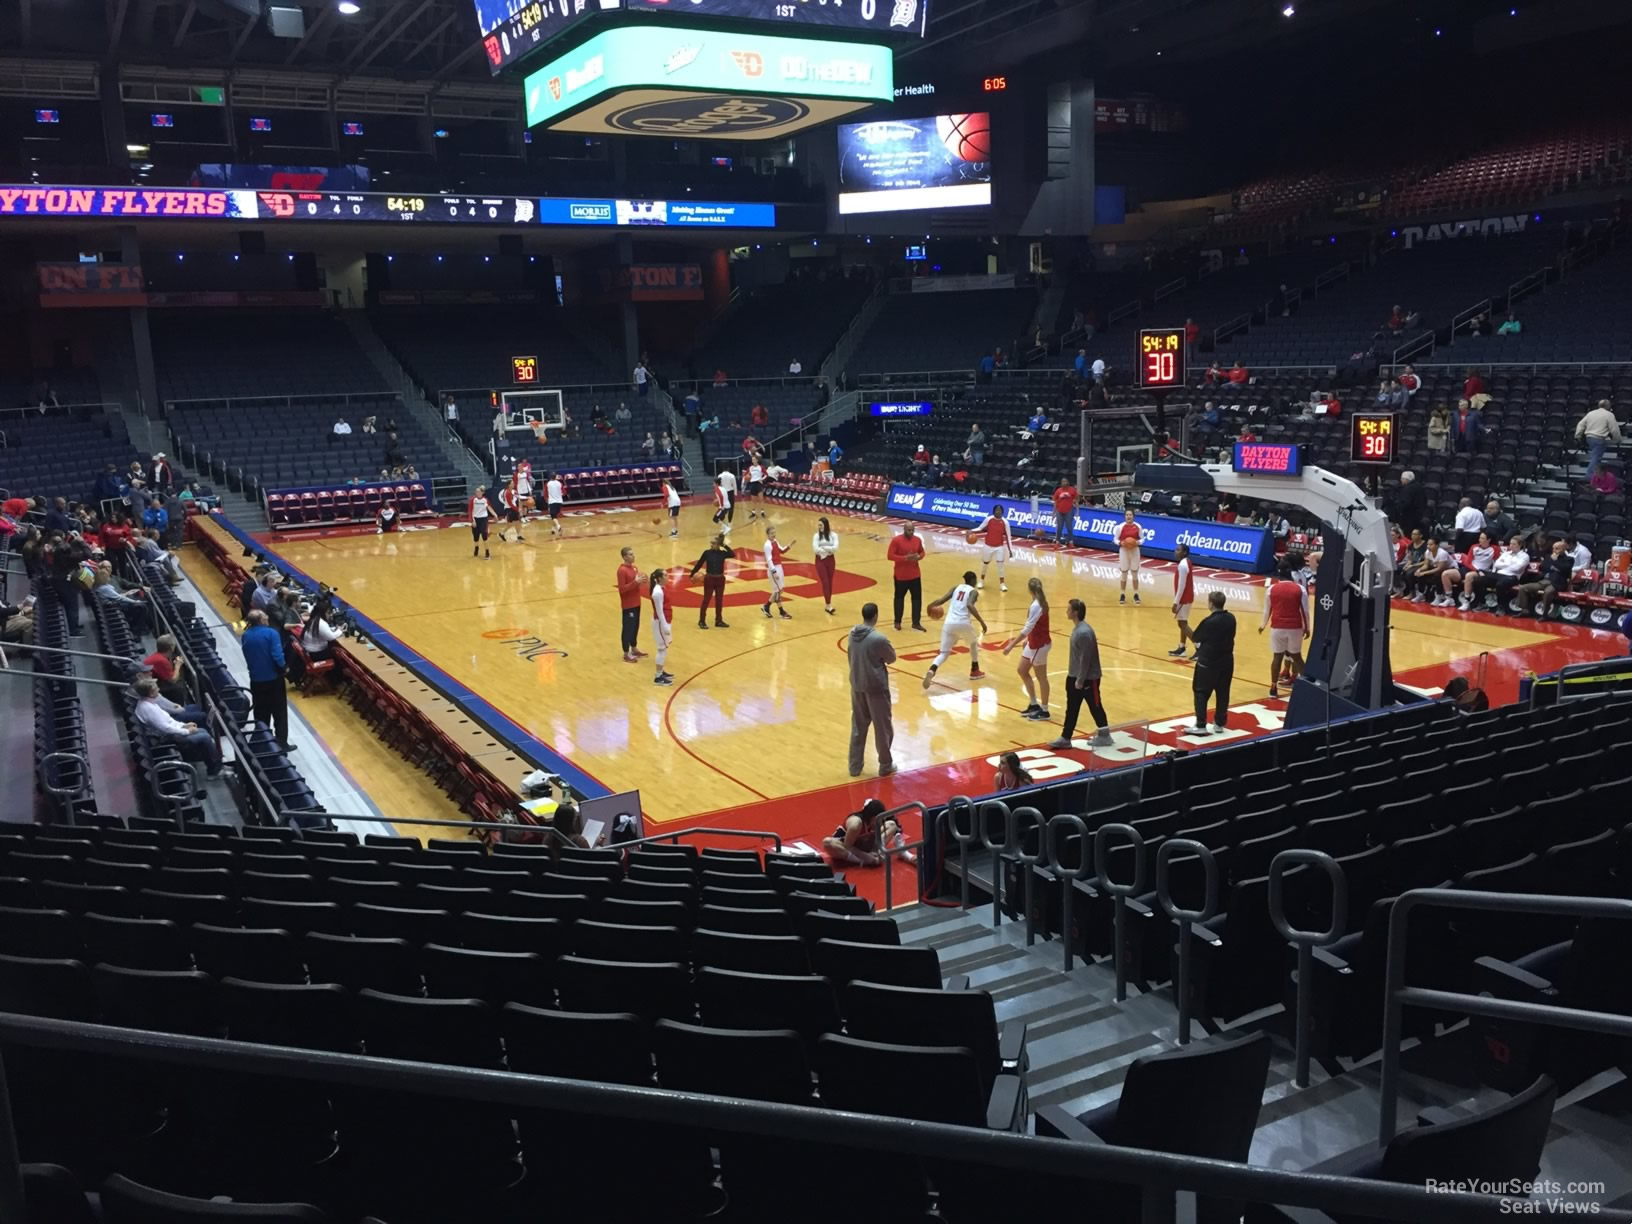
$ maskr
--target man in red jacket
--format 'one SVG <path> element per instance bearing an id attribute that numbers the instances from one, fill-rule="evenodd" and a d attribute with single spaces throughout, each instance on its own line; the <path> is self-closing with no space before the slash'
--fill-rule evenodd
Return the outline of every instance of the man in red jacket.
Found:
<path id="1" fill-rule="evenodd" d="M 920 563 L 926 554 L 923 541 L 916 536 L 914 524 L 906 523 L 901 534 L 892 538 L 887 550 L 887 559 L 894 564 L 894 627 L 898 632 L 902 626 L 901 621 L 905 599 L 910 593 L 912 605 L 912 629 L 922 632 L 926 631 L 921 619 L 922 587 Z"/>
<path id="2" fill-rule="evenodd" d="M 621 640 L 624 661 L 635 662 L 647 656 L 636 648 L 641 613 L 642 595 L 642 582 L 632 546 L 621 549 L 621 563 L 617 571 L 616 585 L 620 596 L 621 620 Z"/>
<path id="3" fill-rule="evenodd" d="M 1077 501 L 1077 489 L 1068 481 L 1062 481 L 1061 485 L 1055 490 L 1052 497 L 1056 523 L 1056 545 L 1063 548 L 1074 543 L 1072 522 Z"/>

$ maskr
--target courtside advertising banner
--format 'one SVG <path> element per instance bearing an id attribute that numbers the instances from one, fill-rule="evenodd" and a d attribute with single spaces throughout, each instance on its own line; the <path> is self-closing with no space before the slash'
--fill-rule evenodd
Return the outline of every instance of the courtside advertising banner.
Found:
<path id="1" fill-rule="evenodd" d="M 1266 573 L 1273 569 L 1275 554 L 1271 534 L 1266 527 L 1246 527 L 1136 512 L 1135 520 L 1143 533 L 1141 551 L 1148 556 L 1170 560 L 1178 544 L 1186 544 L 1196 563 L 1247 572 Z M 1002 507 L 1016 538 L 1040 531 L 1053 536 L 1056 520 L 1046 494 L 1040 495 L 1038 510 L 1034 513 L 1029 502 L 1011 498 L 993 498 L 893 484 L 887 499 L 887 513 L 970 529 L 978 525 L 995 505 Z M 1115 533 L 1124 522 L 1122 511 L 1101 507 L 1083 507 L 1074 513 L 1073 534 L 1077 544 L 1088 544 L 1115 551 Z"/>

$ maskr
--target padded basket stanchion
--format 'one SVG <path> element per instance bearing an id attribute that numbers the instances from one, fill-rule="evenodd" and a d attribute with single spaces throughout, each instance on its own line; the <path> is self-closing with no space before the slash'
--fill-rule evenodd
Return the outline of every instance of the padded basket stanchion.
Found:
<path id="1" fill-rule="evenodd" d="M 1002 916 L 1001 908 L 1003 885 L 1002 858 L 1017 846 L 1017 838 L 1015 816 L 1007 804 L 1001 801 L 990 800 L 980 805 L 977 821 L 979 840 L 983 848 L 992 853 L 992 924 L 994 928 L 1001 926 Z M 989 818 L 994 810 L 1002 816 L 1003 841 L 995 844 L 991 837 L 991 822 Z"/>
<path id="2" fill-rule="evenodd" d="M 1298 980 L 1296 1005 L 1295 1082 L 1300 1089 L 1309 1085 L 1309 1028 L 1311 1004 L 1313 952 L 1315 948 L 1329 946 L 1342 937 L 1346 929 L 1348 901 L 1346 877 L 1340 865 L 1330 855 L 1311 849 L 1290 849 L 1279 852 L 1271 862 L 1268 877 L 1268 903 L 1271 920 L 1279 933 L 1296 947 Z M 1288 866 L 1307 865 L 1320 868 L 1331 881 L 1331 920 L 1325 931 L 1307 931 L 1291 926 L 1285 915 L 1283 878 Z"/>
<path id="3" fill-rule="evenodd" d="M 1087 878 L 1092 870 L 1092 859 L 1088 849 L 1088 835 L 1086 825 L 1080 817 L 1072 814 L 1058 814 L 1051 819 L 1044 828 L 1043 842 L 1049 871 L 1060 884 L 1062 891 L 1062 944 L 1064 952 L 1063 971 L 1069 973 L 1074 963 L 1074 945 L 1072 935 L 1074 881 Z M 1076 837 L 1081 848 L 1076 864 L 1070 868 L 1064 867 L 1060 849 L 1062 830 Z"/>
<path id="4" fill-rule="evenodd" d="M 1029 806 L 1015 809 L 1013 815 L 1016 843 L 1014 854 L 1024 877 L 1023 900 L 1026 917 L 1026 946 L 1033 946 L 1035 942 L 1035 908 L 1034 897 L 1037 867 L 1048 863 L 1048 849 L 1045 838 L 1046 820 L 1038 809 Z M 1038 850 L 1029 854 L 1025 849 L 1026 841 L 1025 832 L 1033 827 L 1037 830 Z"/>
<path id="5" fill-rule="evenodd" d="M 979 834 L 977 822 L 979 818 L 974 802 L 969 797 L 959 795 L 948 800 L 945 810 L 946 828 L 959 845 L 960 869 L 960 907 L 966 912 L 969 908 L 969 851 Z M 969 828 L 967 832 L 960 826 L 958 816 L 961 809 L 969 814 Z"/>
<path id="6" fill-rule="evenodd" d="M 1110 823 L 1101 826 L 1094 835 L 1093 859 L 1095 876 L 1100 890 L 1114 899 L 1114 959 L 1116 978 L 1116 1000 L 1126 1001 L 1125 923 L 1127 899 L 1144 891 L 1147 873 L 1145 841 L 1140 831 L 1124 823 Z M 1110 879 L 1107 872 L 1108 838 L 1112 833 L 1126 835 L 1134 848 L 1135 878 L 1132 884 L 1119 884 Z"/>
<path id="7" fill-rule="evenodd" d="M 1204 844 L 1185 838 L 1172 838 L 1163 842 L 1158 849 L 1156 865 L 1156 897 L 1161 909 L 1179 926 L 1178 960 L 1175 987 L 1178 1009 L 1178 1044 L 1185 1045 L 1190 1041 L 1190 968 L 1191 956 L 1190 933 L 1193 925 L 1206 923 L 1216 914 L 1218 906 L 1218 871 L 1215 856 Z M 1198 910 L 1186 910 L 1175 905 L 1169 891 L 1169 863 L 1174 854 L 1180 852 L 1198 856 L 1203 866 L 1205 886 L 1203 907 Z"/>

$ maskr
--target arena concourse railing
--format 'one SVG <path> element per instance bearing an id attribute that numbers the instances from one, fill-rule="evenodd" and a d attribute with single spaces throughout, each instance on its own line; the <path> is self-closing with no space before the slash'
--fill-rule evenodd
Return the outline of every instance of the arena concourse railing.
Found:
<path id="1" fill-rule="evenodd" d="M 1382 1181 L 1294 1172 L 1217 1160 L 959 1126 L 724 1097 L 163 1033 L 0 1012 L 0 1043 L 14 1058 L 19 1050 L 50 1051 L 156 1064 L 196 1072 L 216 1072 L 415 1095 L 662 1127 L 669 1134 L 706 1132 L 725 1148 L 744 1138 L 864 1152 L 868 1161 L 924 1160 L 988 1172 L 992 1179 L 1010 1178 L 1021 1195 L 1027 1178 L 1080 1184 L 1083 1202 L 1105 1181 L 1140 1188 L 1140 1214 L 1117 1224 L 1174 1224 L 1180 1192 L 1419 1224 L 1479 1224 L 1511 1218 L 1514 1201 Z M 0 1220 L 29 1219 L 5 1065 L 0 1057 Z M 1524 1203 L 1525 1214 L 1554 1214 L 1555 1206 L 1539 1200 Z M 1629 1213 L 1608 1210 L 1596 1218 L 1625 1222 Z"/>

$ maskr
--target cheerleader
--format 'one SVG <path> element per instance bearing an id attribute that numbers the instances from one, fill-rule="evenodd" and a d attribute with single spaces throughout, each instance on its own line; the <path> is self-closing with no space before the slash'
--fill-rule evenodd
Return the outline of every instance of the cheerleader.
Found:
<path id="1" fill-rule="evenodd" d="M 468 509 L 473 541 L 473 559 L 485 551 L 486 558 L 490 560 L 491 554 L 487 547 L 489 522 L 492 512 L 485 486 L 478 486 L 470 500 Z"/>
<path id="2" fill-rule="evenodd" d="M 835 611 L 832 601 L 834 578 L 836 567 L 835 555 L 839 545 L 836 535 L 832 532 L 828 518 L 824 516 L 818 519 L 818 528 L 813 538 L 813 551 L 818 578 L 821 585 L 827 614 L 834 615 Z"/>
<path id="3" fill-rule="evenodd" d="M 782 561 L 789 549 L 777 540 L 775 526 L 767 526 L 764 553 L 768 576 L 771 583 L 770 597 L 762 606 L 763 613 L 768 619 L 772 616 L 771 605 L 776 603 L 781 619 L 793 619 L 783 606 L 783 594 L 784 572 Z"/>
<path id="4" fill-rule="evenodd" d="M 666 657 L 672 638 L 672 611 L 664 584 L 665 571 L 657 568 L 649 574 L 649 598 L 652 606 L 653 636 L 656 644 L 655 661 L 656 666 L 655 685 L 667 687 L 674 683 L 674 677 L 665 670 Z"/>

